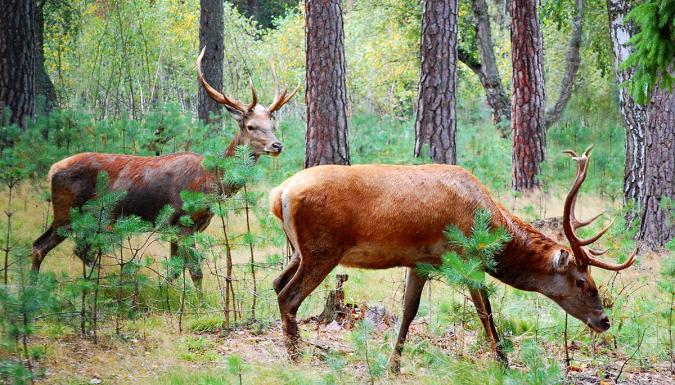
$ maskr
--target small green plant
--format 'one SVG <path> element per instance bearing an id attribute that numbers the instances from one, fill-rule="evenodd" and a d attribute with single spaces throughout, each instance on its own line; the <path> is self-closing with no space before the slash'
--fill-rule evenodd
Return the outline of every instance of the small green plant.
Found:
<path id="1" fill-rule="evenodd" d="M 498 263 L 494 257 L 512 237 L 503 226 L 491 230 L 491 213 L 485 210 L 480 209 L 476 211 L 471 237 L 467 237 L 461 229 L 454 225 L 448 226 L 445 231 L 446 237 L 451 246 L 455 249 L 447 252 L 443 255 L 439 266 L 428 264 L 418 264 L 417 270 L 421 273 L 431 277 L 440 279 L 452 285 L 465 288 L 480 289 L 486 289 L 485 273 L 494 271 Z M 461 255 L 455 250 L 459 250 Z"/>

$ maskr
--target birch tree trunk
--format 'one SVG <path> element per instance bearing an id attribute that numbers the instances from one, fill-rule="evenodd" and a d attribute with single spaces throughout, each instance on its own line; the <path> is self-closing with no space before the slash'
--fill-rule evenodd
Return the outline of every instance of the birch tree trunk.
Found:
<path id="1" fill-rule="evenodd" d="M 645 137 L 647 117 L 645 107 L 638 105 L 628 93 L 626 88 L 622 86 L 633 74 L 633 69 L 622 69 L 621 65 L 631 53 L 631 49 L 627 42 L 637 33 L 635 26 L 624 22 L 624 18 L 631 8 L 631 0 L 608 0 L 607 4 L 609 20 L 609 29 L 615 57 L 614 64 L 614 69 L 619 91 L 619 105 L 625 126 L 625 146 L 626 154 L 624 168 L 623 198 L 625 206 L 633 204 L 635 209 L 628 213 L 627 221 L 632 222 L 644 200 L 645 192 L 645 170 L 646 144 Z"/>

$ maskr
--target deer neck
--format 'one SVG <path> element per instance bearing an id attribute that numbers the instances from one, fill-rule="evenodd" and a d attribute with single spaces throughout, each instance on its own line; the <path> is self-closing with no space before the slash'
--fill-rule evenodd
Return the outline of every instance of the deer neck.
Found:
<path id="1" fill-rule="evenodd" d="M 226 149 L 223 155 L 225 157 L 231 157 L 235 156 L 237 146 L 243 145 L 244 144 L 241 136 L 241 132 L 239 130 L 235 136 Z M 256 164 L 259 158 L 259 155 L 253 154 L 252 155 L 252 156 Z"/>
<path id="2" fill-rule="evenodd" d="M 497 270 L 492 275 L 501 281 L 521 290 L 536 291 L 545 294 L 547 278 L 552 272 L 551 258 L 560 245 L 528 224 L 513 215 L 508 221 L 508 229 L 513 239 L 505 247 L 503 251 L 497 258 Z"/>

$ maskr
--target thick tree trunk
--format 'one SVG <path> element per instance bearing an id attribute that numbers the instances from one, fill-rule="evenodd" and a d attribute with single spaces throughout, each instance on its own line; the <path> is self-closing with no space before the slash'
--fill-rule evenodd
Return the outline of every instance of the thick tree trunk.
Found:
<path id="1" fill-rule="evenodd" d="M 48 113 L 58 105 L 56 90 L 54 85 L 48 75 L 45 67 L 44 46 L 44 6 L 45 0 L 36 3 L 36 42 L 35 77 L 36 99 L 37 108 L 38 112 L 44 112 Z"/>
<path id="2" fill-rule="evenodd" d="M 537 13 L 537 0 L 511 0 L 510 4 L 511 18 L 512 68 L 512 124 L 513 140 L 512 163 L 512 181 L 514 190 L 519 191 L 530 190 L 540 185 L 538 179 L 541 169 L 541 162 L 546 158 L 546 130 L 544 124 L 544 109 L 545 97 L 543 63 L 543 47 L 539 21 Z"/>
<path id="3" fill-rule="evenodd" d="M 457 0 L 425 0 L 422 18 L 421 45 L 421 66 L 419 90 L 418 108 L 415 129 L 415 141 L 414 154 L 417 158 L 421 156 L 423 144 L 429 144 L 429 155 L 434 163 L 455 164 L 457 159 L 455 142 L 456 126 L 456 72 L 457 50 Z"/>
<path id="4" fill-rule="evenodd" d="M 476 24 L 477 41 L 481 60 L 481 75 L 479 75 L 482 84 L 485 90 L 487 101 L 493 112 L 493 121 L 498 128 L 503 137 L 507 137 L 508 131 L 507 125 L 511 119 L 511 102 L 502 85 L 494 52 L 488 8 L 487 0 L 474 0 L 472 5 Z"/>
<path id="5" fill-rule="evenodd" d="M 25 129 L 30 118 L 35 114 L 35 58 L 36 54 L 35 17 L 35 2 L 26 0 L 4 0 L 3 9 L 0 13 L 0 114 L 7 108 L 10 115 L 2 122 L 14 123 Z"/>
<path id="6" fill-rule="evenodd" d="M 650 102 L 647 108 L 647 118 L 645 172 L 644 180 L 645 196 L 641 211 L 641 224 L 638 239 L 647 248 L 653 250 L 660 250 L 675 234 L 675 223 L 673 223 L 673 200 L 675 195 L 675 95 L 666 90 L 656 87 L 652 93 Z"/>
<path id="7" fill-rule="evenodd" d="M 565 65 L 565 70 L 561 84 L 559 96 L 556 102 L 551 108 L 546 111 L 544 124 L 547 129 L 560 119 L 565 107 L 571 96 L 576 80 L 581 61 L 580 54 L 580 49 L 583 31 L 584 19 L 584 0 L 575 0 L 577 12 L 573 20 L 572 29 L 572 34 L 566 55 Z"/>
<path id="8" fill-rule="evenodd" d="M 350 164 L 348 141 L 347 116 L 346 111 L 347 106 L 345 68 L 343 20 L 340 0 L 305 0 L 306 29 L 306 87 L 307 123 L 305 167 L 327 164 Z"/>
<path id="9" fill-rule="evenodd" d="M 645 197 L 645 171 L 646 143 L 645 139 L 647 115 L 645 107 L 638 105 L 628 93 L 623 84 L 633 75 L 633 69 L 621 69 L 621 65 L 631 53 L 631 49 L 628 40 L 637 33 L 635 26 L 624 22 L 625 15 L 630 11 L 632 2 L 628 0 L 608 0 L 607 4 L 609 20 L 609 29 L 615 55 L 614 68 L 619 91 L 619 104 L 626 128 L 625 141 L 626 152 L 624 172 L 624 206 L 633 204 L 635 208 L 628 213 L 627 220 L 631 222 L 642 205 Z"/>
<path id="10" fill-rule="evenodd" d="M 200 0 L 201 13 L 200 14 L 200 29 L 199 33 L 200 43 L 200 48 L 206 46 L 205 54 L 202 63 L 202 67 L 205 79 L 214 87 L 221 91 L 223 87 L 223 71 L 224 51 L 223 47 L 224 33 L 224 9 L 222 0 Z M 212 123 L 215 131 L 219 132 L 223 109 L 222 105 L 211 99 L 203 88 L 199 85 L 198 100 L 198 115 L 199 119 L 206 123 Z M 214 118 L 210 119 L 213 114 Z"/>

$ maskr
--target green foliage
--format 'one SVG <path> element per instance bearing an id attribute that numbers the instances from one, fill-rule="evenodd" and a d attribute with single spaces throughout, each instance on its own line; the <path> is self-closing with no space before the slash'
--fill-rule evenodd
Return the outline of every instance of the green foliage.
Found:
<path id="1" fill-rule="evenodd" d="M 461 229 L 454 225 L 447 226 L 445 234 L 450 246 L 460 251 L 461 255 L 453 250 L 445 253 L 442 257 L 440 267 L 429 264 L 418 264 L 417 268 L 420 273 L 444 280 L 452 285 L 471 288 L 486 288 L 485 272 L 493 272 L 498 264 L 494 257 L 511 238 L 507 230 L 500 226 L 493 230 L 491 213 L 483 208 L 476 211 L 471 237 L 467 237 Z"/>
<path id="2" fill-rule="evenodd" d="M 551 359 L 544 359 L 544 355 L 541 349 L 535 341 L 529 340 L 522 345 L 520 351 L 521 359 L 527 366 L 528 370 L 524 371 L 509 370 L 504 383 L 516 385 L 517 384 L 542 385 L 559 384 L 563 383 L 563 377 L 560 364 Z"/>
<path id="3" fill-rule="evenodd" d="M 634 73 L 628 83 L 628 89 L 638 103 L 645 104 L 649 102 L 651 93 L 655 86 L 659 85 L 671 93 L 675 78 L 672 74 L 674 70 L 673 65 L 675 61 L 675 7 L 672 0 L 648 0 L 640 4 L 636 5 L 626 17 L 626 22 L 634 22 L 639 28 L 639 32 L 631 38 L 630 42 L 633 46 L 633 51 L 623 64 L 625 68 L 635 68 Z"/>

